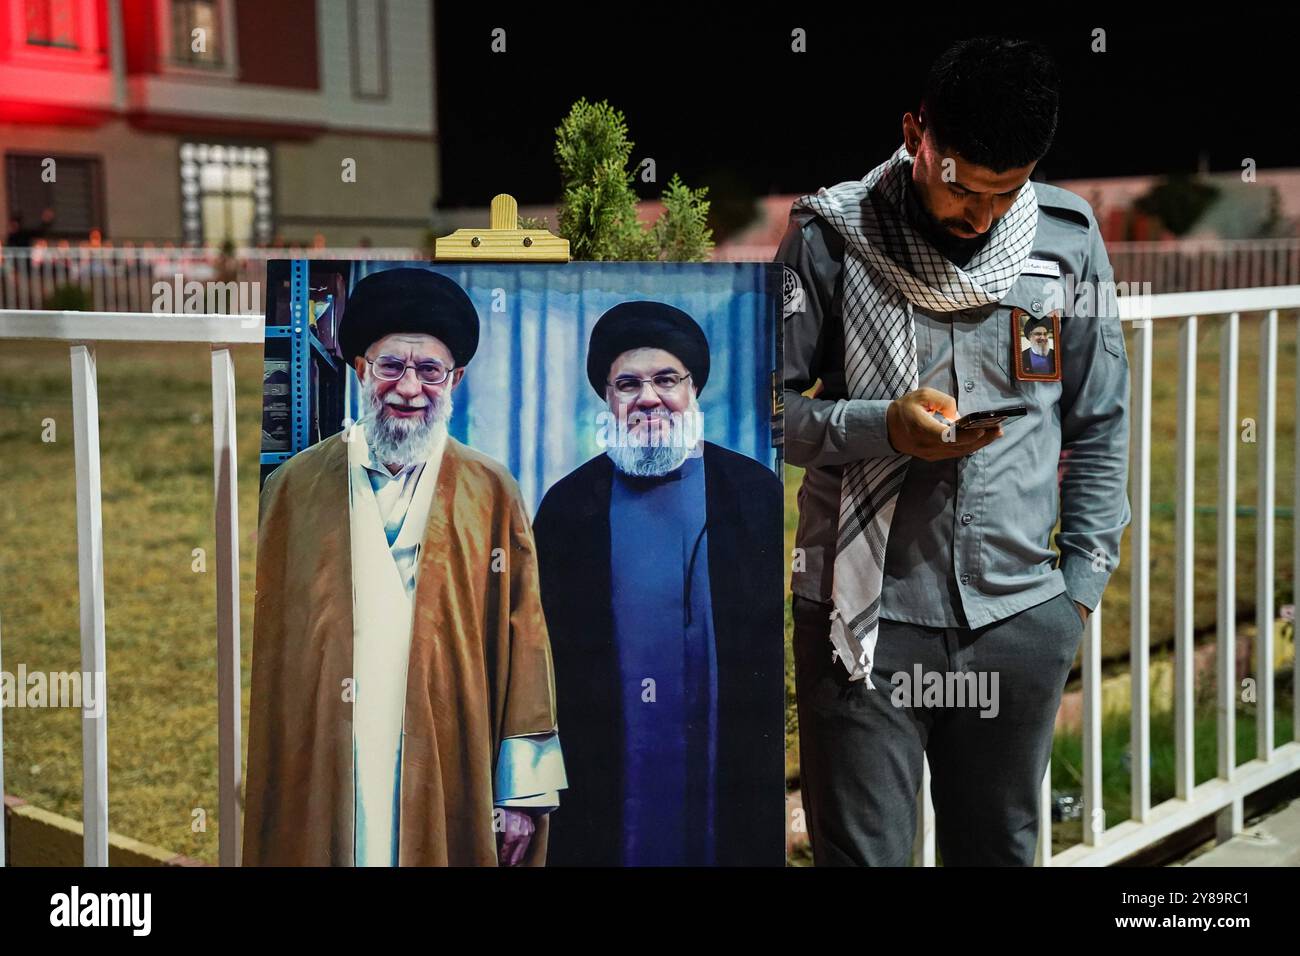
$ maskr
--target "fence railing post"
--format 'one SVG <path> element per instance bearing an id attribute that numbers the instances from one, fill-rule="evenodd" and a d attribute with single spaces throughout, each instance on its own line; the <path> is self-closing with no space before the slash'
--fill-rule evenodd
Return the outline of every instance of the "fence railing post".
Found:
<path id="1" fill-rule="evenodd" d="M 1239 313 L 1233 311 L 1224 320 L 1221 331 L 1219 391 L 1220 395 L 1217 555 L 1216 661 L 1217 697 L 1217 778 L 1228 783 L 1234 778 L 1236 765 L 1235 733 L 1236 681 L 1236 503 L 1237 491 L 1236 468 L 1239 432 L 1237 392 L 1238 378 Z M 1240 831 L 1242 822 L 1240 801 L 1234 801 L 1216 814 L 1216 839 L 1222 842 Z"/>
<path id="2" fill-rule="evenodd" d="M 1274 628 L 1274 518 L 1276 452 L 1275 445 L 1277 362 L 1277 309 L 1266 311 L 1261 323 L 1260 350 L 1257 494 L 1256 564 L 1255 570 L 1256 594 L 1256 635 L 1254 651 L 1256 690 L 1256 757 L 1265 761 L 1271 759 L 1274 747 Z"/>
<path id="3" fill-rule="evenodd" d="M 1083 681 L 1083 844 L 1095 847 L 1101 840 L 1106 828 L 1103 793 L 1102 760 L 1102 688 L 1101 663 L 1102 605 L 1100 602 L 1088 619 L 1084 632 L 1082 661 Z"/>
<path id="4" fill-rule="evenodd" d="M 1195 556 L 1194 550 L 1197 327 L 1197 317 L 1191 314 L 1183 320 L 1179 332 L 1179 371 L 1176 442 L 1175 588 L 1174 619 L 1175 654 L 1174 660 L 1175 796 L 1188 800 L 1194 788 L 1195 658 L 1194 636 Z"/>
<path id="5" fill-rule="evenodd" d="M 1131 484 L 1133 498 L 1131 537 L 1131 640 L 1130 644 L 1131 686 L 1130 767 L 1131 775 L 1131 817 L 1138 822 L 1146 822 L 1150 807 L 1150 759 L 1149 610 L 1150 520 L 1150 465 L 1153 322 L 1147 320 L 1138 324 L 1134 331 L 1135 355 L 1131 420 L 1133 424 Z"/>
<path id="6" fill-rule="evenodd" d="M 97 713 L 87 716 L 83 710 L 83 825 L 85 866 L 108 866 L 107 716 L 103 564 L 103 536 L 97 384 L 95 354 L 92 345 L 72 345 L 71 352 L 77 510 L 82 681 L 95 681 L 98 675 L 105 675 L 98 687 Z"/>
<path id="7" fill-rule="evenodd" d="M 927 755 L 923 754 L 921 783 L 918 798 L 917 828 L 913 848 L 913 865 L 923 867 L 932 867 L 936 865 L 936 845 L 934 809 L 930 794 L 931 776 Z"/>
<path id="8" fill-rule="evenodd" d="M 1035 855 L 1035 866 L 1050 866 L 1052 857 L 1052 825 L 1051 802 L 1051 763 L 1050 753 L 1043 779 L 1040 784 L 1038 839 Z"/>
<path id="9" fill-rule="evenodd" d="M 234 368 L 229 348 L 212 348 L 212 374 L 217 597 L 217 657 L 219 747 L 219 861 L 222 866 L 239 866 L 241 843 L 241 713 L 239 535 Z"/>

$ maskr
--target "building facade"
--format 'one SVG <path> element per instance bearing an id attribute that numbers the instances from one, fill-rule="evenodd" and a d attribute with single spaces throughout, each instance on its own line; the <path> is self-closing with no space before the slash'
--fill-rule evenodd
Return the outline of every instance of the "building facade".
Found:
<path id="1" fill-rule="evenodd" d="M 432 2 L 407 0 L 0 0 L 0 146 L 5 176 L 0 198 L 8 245 L 25 245 L 36 239 L 219 246 L 228 241 L 242 247 L 283 242 L 414 247 L 422 241 L 437 197 L 438 169 Z"/>

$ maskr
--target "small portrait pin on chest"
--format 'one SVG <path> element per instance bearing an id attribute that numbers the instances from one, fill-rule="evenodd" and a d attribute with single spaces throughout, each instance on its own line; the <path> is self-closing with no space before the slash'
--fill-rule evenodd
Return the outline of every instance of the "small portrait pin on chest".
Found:
<path id="1" fill-rule="evenodd" d="M 1016 381 L 1061 381 L 1060 320 L 1059 310 L 1037 318 L 1021 308 L 1013 308 L 1010 316 L 1013 359 Z"/>

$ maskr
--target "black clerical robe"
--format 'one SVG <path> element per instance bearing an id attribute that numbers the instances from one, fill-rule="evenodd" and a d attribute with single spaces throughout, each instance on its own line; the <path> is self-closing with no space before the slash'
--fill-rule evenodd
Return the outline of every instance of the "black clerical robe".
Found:
<path id="1" fill-rule="evenodd" d="M 718 672 L 717 863 L 721 865 L 784 865 L 784 591 L 782 482 L 771 470 L 751 459 L 707 442 L 703 449 L 709 573 Z M 541 593 L 554 661 L 558 727 L 562 736 L 569 787 L 551 818 L 548 865 L 619 865 L 621 857 L 624 732 L 611 596 L 610 503 L 614 464 L 603 453 L 575 470 L 547 491 L 534 522 Z"/>

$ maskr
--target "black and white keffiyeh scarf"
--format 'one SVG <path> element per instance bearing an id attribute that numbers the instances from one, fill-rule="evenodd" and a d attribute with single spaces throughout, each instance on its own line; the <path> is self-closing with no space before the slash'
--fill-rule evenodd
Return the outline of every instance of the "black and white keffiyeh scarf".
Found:
<path id="1" fill-rule="evenodd" d="M 843 315 L 846 381 L 850 399 L 892 400 L 919 386 L 912 307 L 938 312 L 956 312 L 999 302 L 1017 280 L 1031 252 L 1037 228 L 1038 206 L 1032 183 L 1022 188 L 1008 211 L 995 223 L 986 242 L 963 269 L 941 255 L 908 221 L 903 209 L 913 161 L 903 146 L 892 157 L 858 181 L 846 182 L 796 200 L 794 210 L 807 209 L 823 217 L 846 241 L 843 271 Z M 833 568 L 831 639 L 836 655 L 855 680 L 867 680 L 868 688 L 878 634 L 884 562 L 889 528 L 911 456 L 891 455 L 849 463 L 843 469 L 837 550 Z"/>

